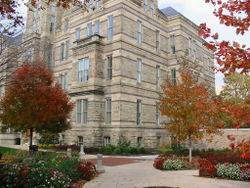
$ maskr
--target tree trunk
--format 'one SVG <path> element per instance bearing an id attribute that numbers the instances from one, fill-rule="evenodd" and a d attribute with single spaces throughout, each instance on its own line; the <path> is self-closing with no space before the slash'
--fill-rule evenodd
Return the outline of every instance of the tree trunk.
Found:
<path id="1" fill-rule="evenodd" d="M 191 135 L 189 135 L 189 162 L 193 161 L 192 160 L 192 144 Z"/>

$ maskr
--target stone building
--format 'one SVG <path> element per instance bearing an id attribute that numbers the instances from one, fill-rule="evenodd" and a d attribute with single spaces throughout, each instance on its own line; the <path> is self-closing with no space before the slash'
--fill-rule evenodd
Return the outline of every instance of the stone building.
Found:
<path id="1" fill-rule="evenodd" d="M 55 3 L 46 9 L 38 10 L 43 4 L 38 4 L 36 9 L 28 11 L 26 30 L 23 37 L 23 45 L 28 46 L 33 46 L 30 53 L 37 51 L 47 61 L 48 65 L 54 72 L 55 76 L 74 101 L 76 105 L 71 117 L 72 128 L 61 135 L 62 142 L 69 144 L 83 144 L 87 146 L 99 146 L 111 144 L 116 145 L 122 136 L 129 140 L 133 146 L 156 147 L 169 141 L 170 137 L 162 124 L 165 118 L 161 118 L 156 102 L 159 98 L 160 86 L 169 74 L 174 82 L 178 76 L 178 67 L 177 58 L 188 52 L 189 60 L 196 63 L 200 73 L 200 78 L 207 83 L 214 89 L 214 85 L 213 58 L 212 53 L 202 46 L 203 41 L 198 35 L 198 26 L 171 7 L 158 9 L 158 0 L 90 0 L 86 8 L 73 7 L 67 10 L 57 7 Z"/>

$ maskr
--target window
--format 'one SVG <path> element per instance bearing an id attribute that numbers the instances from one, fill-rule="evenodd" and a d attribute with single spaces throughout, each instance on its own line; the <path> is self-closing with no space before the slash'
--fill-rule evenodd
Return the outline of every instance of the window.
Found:
<path id="1" fill-rule="evenodd" d="M 156 141 L 157 147 L 160 146 L 161 142 L 161 137 L 159 136 L 157 136 L 157 140 Z"/>
<path id="2" fill-rule="evenodd" d="M 173 85 L 176 85 L 176 69 L 171 69 L 171 81 Z"/>
<path id="3" fill-rule="evenodd" d="M 188 41 L 188 47 L 189 45 L 188 49 L 188 53 L 191 58 L 192 54 L 192 39 L 190 37 Z"/>
<path id="4" fill-rule="evenodd" d="M 153 16 L 154 11 L 154 7 L 153 0 L 150 0 L 150 15 Z"/>
<path id="5" fill-rule="evenodd" d="M 149 0 L 144 0 L 143 3 L 144 11 L 147 11 L 147 1 Z"/>
<path id="6" fill-rule="evenodd" d="M 189 39 L 189 45 L 188 50 L 189 56 L 195 60 L 196 58 L 196 41 L 195 41 L 190 38 Z"/>
<path id="7" fill-rule="evenodd" d="M 159 105 L 156 105 L 156 125 L 159 126 L 160 126 L 160 114 Z"/>
<path id="8" fill-rule="evenodd" d="M 83 137 L 82 136 L 78 136 L 77 139 L 77 145 L 79 146 L 83 145 Z"/>
<path id="9" fill-rule="evenodd" d="M 110 56 L 107 56 L 107 61 L 106 68 L 107 66 L 106 73 L 106 78 L 107 80 L 111 80 L 112 78 L 112 55 L 108 55 Z"/>
<path id="10" fill-rule="evenodd" d="M 69 57 L 69 41 L 66 41 L 66 45 L 65 54 L 65 59 L 67 60 Z"/>
<path id="11" fill-rule="evenodd" d="M 80 40 L 80 28 L 77 28 L 76 31 L 76 40 Z"/>
<path id="12" fill-rule="evenodd" d="M 193 57 L 195 61 L 196 58 L 196 41 L 193 41 Z"/>
<path id="13" fill-rule="evenodd" d="M 68 88 L 68 75 L 67 71 L 64 75 L 64 90 L 66 91 Z"/>
<path id="14" fill-rule="evenodd" d="M 141 147 L 142 145 L 142 137 L 137 137 L 137 147 Z"/>
<path id="15" fill-rule="evenodd" d="M 137 122 L 136 120 L 138 126 L 139 125 L 141 124 L 141 100 L 137 100 Z"/>
<path id="16" fill-rule="evenodd" d="M 63 61 L 64 57 L 64 43 L 61 43 L 60 50 L 60 61 Z"/>
<path id="17" fill-rule="evenodd" d="M 80 124 L 87 124 L 87 109 L 88 103 L 87 99 L 79 99 L 81 100 L 77 100 L 77 123 Z"/>
<path id="18" fill-rule="evenodd" d="M 92 34 L 92 23 L 91 23 L 87 25 L 87 36 L 91 36 Z"/>
<path id="19" fill-rule="evenodd" d="M 54 13 L 56 9 L 56 1 L 53 1 L 51 5 L 51 12 Z"/>
<path id="20" fill-rule="evenodd" d="M 100 8 L 100 0 L 96 0 L 96 9 L 99 8 Z"/>
<path id="21" fill-rule="evenodd" d="M 175 54 L 175 35 L 170 35 L 170 49 L 171 47 L 170 52 L 171 54 Z"/>
<path id="22" fill-rule="evenodd" d="M 109 146 L 110 144 L 110 137 L 104 137 L 104 146 Z"/>
<path id="23" fill-rule="evenodd" d="M 33 33 L 36 32 L 36 24 L 35 20 L 33 20 L 32 27 L 32 31 Z"/>
<path id="24" fill-rule="evenodd" d="M 83 58 L 85 59 L 81 59 L 79 60 L 78 73 L 78 82 L 87 82 L 88 80 L 89 74 L 88 76 L 89 70 L 89 58 Z"/>
<path id="25" fill-rule="evenodd" d="M 160 66 L 156 66 L 156 87 L 159 88 L 160 88 Z"/>
<path id="26" fill-rule="evenodd" d="M 65 19 L 64 26 L 64 31 L 65 33 L 68 29 L 68 19 Z"/>
<path id="27" fill-rule="evenodd" d="M 50 33 L 54 33 L 55 20 L 55 16 L 51 16 L 51 22 L 50 29 Z"/>
<path id="28" fill-rule="evenodd" d="M 49 46 L 48 57 L 48 63 L 51 64 L 52 62 L 52 46 Z"/>
<path id="29" fill-rule="evenodd" d="M 59 77 L 59 83 L 62 87 L 63 81 L 63 74 L 60 74 Z"/>
<path id="30" fill-rule="evenodd" d="M 108 19 L 108 38 L 109 40 L 113 38 L 113 16 L 109 16 Z"/>
<path id="31" fill-rule="evenodd" d="M 141 83 L 141 59 L 137 59 L 137 83 Z"/>
<path id="32" fill-rule="evenodd" d="M 37 19 L 36 32 L 39 32 L 40 19 L 39 18 Z"/>
<path id="33" fill-rule="evenodd" d="M 91 12 L 92 12 L 93 8 L 93 0 L 89 0 L 89 4 L 88 11 Z"/>
<path id="34" fill-rule="evenodd" d="M 137 21 L 137 42 L 140 43 L 141 43 L 142 39 L 142 25 L 141 21 Z"/>
<path id="35" fill-rule="evenodd" d="M 95 34 L 99 34 L 100 30 L 100 21 L 98 20 L 96 21 L 95 22 Z"/>
<path id="36" fill-rule="evenodd" d="M 105 113 L 106 111 L 105 116 L 105 120 L 106 124 L 110 124 L 111 122 L 111 98 L 107 98 L 105 101 Z"/>
<path id="37" fill-rule="evenodd" d="M 160 52 L 160 31 L 157 30 L 156 33 L 156 51 L 159 52 Z"/>

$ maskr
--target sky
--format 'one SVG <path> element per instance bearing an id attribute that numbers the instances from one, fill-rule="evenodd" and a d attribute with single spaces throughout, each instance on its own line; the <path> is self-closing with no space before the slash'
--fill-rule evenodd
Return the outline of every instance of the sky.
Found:
<path id="1" fill-rule="evenodd" d="M 212 29 L 212 32 L 218 32 L 220 37 L 222 35 L 221 39 L 226 40 L 232 41 L 233 40 L 238 42 L 241 44 L 245 44 L 250 47 L 250 32 L 245 33 L 245 35 L 243 36 L 238 35 L 238 37 L 235 33 L 235 29 L 219 24 L 219 21 L 213 14 L 214 7 L 210 4 L 209 3 L 205 3 L 205 0 L 158 0 L 158 5 L 159 9 L 166 8 L 166 7 L 171 6 L 183 15 L 189 19 L 196 24 L 199 25 L 206 22 L 208 27 Z M 217 72 L 215 76 L 216 80 L 215 82 L 216 86 L 220 86 L 224 84 L 223 78 L 224 78 L 223 74 Z M 26 18 L 26 11 L 27 11 L 26 7 L 22 4 L 21 3 L 21 7 L 19 10 L 20 14 L 25 18 Z M 27 1 L 28 0 L 24 0 L 24 2 Z"/>

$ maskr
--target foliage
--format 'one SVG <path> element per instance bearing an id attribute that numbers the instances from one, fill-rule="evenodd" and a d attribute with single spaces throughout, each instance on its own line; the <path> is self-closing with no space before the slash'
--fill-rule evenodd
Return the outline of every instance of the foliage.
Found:
<path id="1" fill-rule="evenodd" d="M 126 137 L 122 136 L 120 136 L 118 142 L 118 146 L 123 147 L 129 147 L 131 143 L 129 143 L 131 142 L 127 140 Z"/>
<path id="2" fill-rule="evenodd" d="M 199 159 L 198 161 L 200 165 L 199 174 L 201 176 L 206 176 L 215 177 L 217 175 L 217 171 L 216 166 L 214 166 L 211 162 L 206 159 Z"/>
<path id="3" fill-rule="evenodd" d="M 10 153 L 18 151 L 18 149 L 11 148 L 5 147 L 0 146 L 0 151 L 2 154 L 6 153 Z"/>
<path id="4" fill-rule="evenodd" d="M 241 173 L 240 175 L 242 180 L 250 180 L 250 165 L 248 164 L 249 165 L 242 166 L 240 167 Z"/>
<path id="5" fill-rule="evenodd" d="M 53 133 L 45 132 L 47 133 L 42 133 L 41 135 L 41 139 L 39 141 L 40 144 L 58 144 L 59 142 L 59 134 L 57 133 Z"/>
<path id="6" fill-rule="evenodd" d="M 236 164 L 218 164 L 217 167 L 217 175 L 220 177 L 234 179 L 239 180 L 241 179 L 240 174 L 241 176 L 240 166 Z"/>
<path id="7" fill-rule="evenodd" d="M 83 163 L 81 163 L 79 164 L 77 170 L 78 168 L 78 171 L 81 175 L 82 179 L 89 181 L 92 177 L 93 178 L 96 173 L 96 170 L 95 165 L 87 161 Z"/>
<path id="8" fill-rule="evenodd" d="M 250 160 L 250 140 L 247 140 L 247 141 L 243 139 L 243 140 L 237 142 L 239 143 L 235 143 L 235 138 L 229 135 L 228 134 L 228 139 L 232 141 L 233 141 L 230 145 L 233 151 L 234 150 L 235 152 L 239 152 L 237 151 L 241 152 L 241 158 L 243 159 Z"/>
<path id="9" fill-rule="evenodd" d="M 164 155 L 161 155 L 157 156 L 158 157 L 154 160 L 154 164 L 153 165 L 156 169 L 163 170 L 163 164 L 165 160 Z"/>
<path id="10" fill-rule="evenodd" d="M 61 132 L 69 128 L 70 124 L 68 120 L 70 117 L 70 113 L 73 108 L 73 103 L 70 102 L 70 99 L 58 83 L 54 84 L 54 79 L 52 75 L 53 73 L 47 69 L 44 63 L 38 60 L 31 65 L 24 65 L 21 69 L 17 70 L 11 79 L 11 83 L 7 87 L 6 94 L 0 103 L 1 107 L 0 119 L 3 124 L 3 128 L 12 128 L 16 131 L 25 131 L 28 129 L 33 129 L 38 133 L 49 132 L 54 133 Z"/>
<path id="11" fill-rule="evenodd" d="M 168 159 L 164 161 L 163 165 L 163 169 L 166 170 L 178 170 L 184 167 L 185 166 L 185 162 L 182 160 L 176 159 L 170 160 L 172 159 Z"/>
<path id="12" fill-rule="evenodd" d="M 0 169 L 0 178 L 1 186 L 6 187 L 21 187 L 19 188 L 28 187 L 71 187 L 71 180 L 66 176 L 60 172 L 56 170 L 51 170 L 44 168 L 32 168 L 19 164 L 2 164 L 2 166 Z"/>
<path id="13" fill-rule="evenodd" d="M 234 41 L 231 43 L 228 41 L 223 40 L 219 42 L 219 33 L 212 34 L 211 29 L 207 27 L 205 23 L 200 25 L 200 30 L 199 35 L 206 39 L 209 37 L 211 38 L 210 42 L 203 44 L 208 48 L 214 51 L 214 55 L 217 62 L 220 66 L 218 70 L 225 74 L 229 74 L 238 70 L 242 73 L 248 73 L 250 68 L 249 56 L 250 54 L 249 52 L 250 48 L 247 48 L 246 45 L 241 45 Z M 250 20 L 250 11 L 249 9 L 250 5 L 249 1 L 232 0 L 228 0 L 224 2 L 220 0 L 204 0 L 208 3 L 212 3 L 215 7 L 214 14 L 220 21 L 220 23 L 230 27 L 236 28 L 236 34 L 244 35 L 246 31 L 248 31 Z"/>

